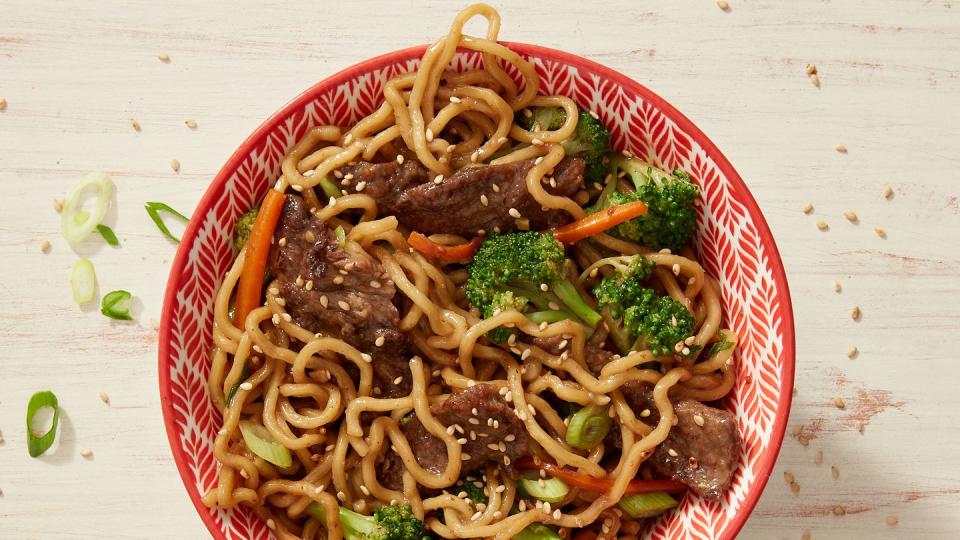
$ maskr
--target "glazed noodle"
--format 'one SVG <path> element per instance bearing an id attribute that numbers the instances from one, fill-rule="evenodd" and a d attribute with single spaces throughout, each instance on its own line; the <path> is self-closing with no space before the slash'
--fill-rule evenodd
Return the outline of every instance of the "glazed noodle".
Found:
<path id="1" fill-rule="evenodd" d="M 416 243 L 402 211 L 391 214 L 360 175 L 364 166 L 419 167 L 431 188 L 479 170 L 512 170 L 534 209 L 569 222 L 583 218 L 604 193 L 588 179 L 571 194 L 555 188 L 570 157 L 563 143 L 577 137 L 585 117 L 569 97 L 540 95 L 535 66 L 497 41 L 500 17 L 491 7 L 478 3 L 459 13 L 447 35 L 427 49 L 416 72 L 397 76 L 383 85 L 383 105 L 352 127 L 321 126 L 310 129 L 282 161 L 282 173 L 216 296 L 209 392 L 224 418 L 213 448 L 220 467 L 217 483 L 203 498 L 210 508 L 251 507 L 281 539 L 341 538 L 351 528 L 338 517 L 340 507 L 366 515 L 383 506 L 407 505 L 432 536 L 447 538 L 550 538 L 588 528 L 600 538 L 636 538 L 646 515 L 623 504 L 638 486 L 658 486 L 677 497 L 677 484 L 705 496 L 720 497 L 736 462 L 736 434 L 729 413 L 700 404 L 725 397 L 734 383 L 735 333 L 723 327 L 718 288 L 686 247 L 678 252 L 639 244 L 610 229 L 566 244 L 567 273 L 579 298 L 603 314 L 604 321 L 592 327 L 577 316 L 536 318 L 531 309 L 498 309 L 486 313 L 468 299 L 470 272 L 479 271 L 445 250 L 471 248 L 470 237 L 510 238 L 509 230 L 537 229 L 537 219 L 520 216 L 515 208 L 494 208 L 512 225 L 472 234 L 435 234 Z M 615 347 L 616 312 L 602 310 L 591 293 L 602 281 L 640 267 L 653 302 L 676 307 L 689 319 L 689 331 L 666 351 L 653 350 L 640 338 Z M 303 299 L 349 312 L 356 297 L 371 298 L 385 290 L 396 292 L 384 302 L 399 309 L 394 337 L 404 355 L 401 373 L 383 385 L 389 322 L 378 325 L 379 335 L 347 332 L 347 323 L 321 324 Z M 318 301 L 314 282 L 276 270 L 288 260 L 336 251 L 353 262 L 325 267 L 334 276 Z M 570 442 L 577 409 L 601 412 L 589 421 L 613 425 L 587 446 Z M 447 69 L 458 48 L 482 53 L 483 68 L 455 74 Z M 305 247 L 294 249 L 292 213 L 298 203 L 306 209 Z M 622 167 L 604 182 L 626 197 L 640 193 Z M 475 426 L 497 455 L 480 464 L 464 449 L 477 446 Z M 481 387 L 492 390 L 457 423 L 449 423 L 456 400 L 473 405 Z M 366 264 L 375 277 L 362 292 L 348 291 L 350 278 Z M 269 251 L 270 280 L 261 288 L 263 269 L 254 263 L 256 244 Z M 464 24 L 477 15 L 487 20 L 486 37 L 463 35 Z M 243 310 L 244 272 L 253 267 L 255 304 Z M 733 426 L 725 441 L 697 440 L 687 430 L 721 431 Z M 535 495 L 552 477 L 563 482 L 560 498 Z M 552 111 L 557 122 L 530 125 L 531 111 Z M 726 456 L 706 461 L 702 454 L 726 443 Z M 309 251 L 333 228 L 338 242 Z M 716 471 L 706 462 L 726 461 L 730 470 Z M 274 223 L 265 215 L 274 196 Z M 506 64 L 519 74 L 519 84 L 507 73 Z M 486 198 L 471 204 L 487 212 Z M 419 429 L 419 438 L 410 439 L 411 423 Z M 426 445 L 440 455 L 425 459 Z M 621 154 L 614 161 L 636 161 Z M 269 237 L 256 238 L 261 226 Z M 462 472 L 472 462 L 473 475 Z"/>

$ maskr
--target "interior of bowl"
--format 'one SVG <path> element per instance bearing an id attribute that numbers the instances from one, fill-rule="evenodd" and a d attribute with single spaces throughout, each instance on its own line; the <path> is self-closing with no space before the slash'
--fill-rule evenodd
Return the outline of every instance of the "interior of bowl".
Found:
<path id="1" fill-rule="evenodd" d="M 745 185 L 716 147 L 686 118 L 657 95 L 623 75 L 568 53 L 523 44 L 506 44 L 534 63 L 541 78 L 541 93 L 570 95 L 583 107 L 596 112 L 611 130 L 614 148 L 633 153 L 667 169 L 682 168 L 702 187 L 703 195 L 698 211 L 699 225 L 696 246 L 701 264 L 720 283 L 726 321 L 740 336 L 735 387 L 721 405 L 736 414 L 743 450 L 732 485 L 721 501 L 711 502 L 688 493 L 679 508 L 650 523 L 646 531 L 647 538 L 732 538 L 742 526 L 760 494 L 773 467 L 784 434 L 793 386 L 793 324 L 789 293 L 776 245 L 759 209 Z M 197 208 L 180 245 L 168 283 L 161 324 L 159 366 L 161 396 L 168 437 L 186 489 L 214 538 L 260 539 L 272 537 L 269 529 L 246 507 L 233 510 L 207 509 L 199 498 L 216 483 L 218 465 L 213 455 L 213 443 L 221 418 L 206 394 L 214 295 L 232 261 L 231 235 L 235 219 L 257 203 L 279 175 L 283 154 L 311 127 L 323 124 L 351 125 L 380 105 L 383 83 L 395 75 L 416 69 L 423 47 L 414 47 L 363 62 L 315 85 L 275 114 L 244 142 L 216 177 Z M 483 66 L 479 53 L 460 51 L 453 60 L 453 69 L 460 71 Z"/>

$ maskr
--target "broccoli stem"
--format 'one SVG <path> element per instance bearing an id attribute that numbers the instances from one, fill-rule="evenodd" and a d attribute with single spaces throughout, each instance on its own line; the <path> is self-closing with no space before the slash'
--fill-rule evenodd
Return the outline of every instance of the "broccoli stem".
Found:
<path id="1" fill-rule="evenodd" d="M 580 295 L 574 286 L 567 279 L 557 279 L 551 284 L 551 289 L 564 304 L 579 318 L 591 328 L 595 328 L 601 319 L 601 315 L 594 310 Z"/>
<path id="2" fill-rule="evenodd" d="M 339 521 L 344 530 L 344 536 L 349 538 L 351 534 L 365 538 L 375 531 L 378 527 L 373 517 L 357 513 L 341 506 L 339 510 Z"/>
<path id="3" fill-rule="evenodd" d="M 573 318 L 572 314 L 563 311 L 555 310 L 545 310 L 525 314 L 532 323 L 539 324 L 543 322 L 552 323 Z"/>
<path id="4" fill-rule="evenodd" d="M 629 353 L 633 342 L 629 336 L 627 331 L 623 328 L 619 322 L 615 320 L 610 316 L 608 308 L 604 308 L 602 316 L 608 327 L 610 337 L 616 347 L 620 350 L 621 354 L 625 354 Z"/>

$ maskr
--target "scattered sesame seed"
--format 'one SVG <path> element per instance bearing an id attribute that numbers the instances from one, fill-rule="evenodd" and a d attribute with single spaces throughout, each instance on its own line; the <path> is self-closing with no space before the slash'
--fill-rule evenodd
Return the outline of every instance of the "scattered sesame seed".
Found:
<path id="1" fill-rule="evenodd" d="M 375 344 L 377 347 L 381 347 L 385 344 L 385 340 L 384 336 L 380 336 L 375 340 Z"/>
<path id="2" fill-rule="evenodd" d="M 640 414 L 641 417 L 647 417 L 651 416 L 651 413 L 650 409 L 644 409 Z"/>
<path id="3" fill-rule="evenodd" d="M 349 145 L 354 141 L 354 137 L 352 133 L 348 133 L 344 136 L 342 145 L 347 146 Z"/>
<path id="4" fill-rule="evenodd" d="M 80 455 L 85 458 L 90 458 L 93 454 L 92 450 L 88 448 L 81 450 Z"/>
<path id="5" fill-rule="evenodd" d="M 800 487 L 798 483 L 794 482 L 790 484 L 790 486 L 791 492 L 796 495 L 800 492 Z"/>
<path id="6" fill-rule="evenodd" d="M 812 203 L 808 202 L 806 203 L 805 203 L 802 209 L 803 213 L 808 214 L 809 214 L 813 211 L 814 207 L 813 207 Z"/>
<path id="7" fill-rule="evenodd" d="M 402 154 L 398 154 L 397 158 L 396 159 L 399 164 L 403 164 L 404 162 L 404 157 Z"/>
<path id="8" fill-rule="evenodd" d="M 268 528 L 272 530 L 274 530 L 276 526 L 276 525 L 273 519 L 268 519 L 266 523 Z"/>
<path id="9" fill-rule="evenodd" d="M 337 303 L 341 309 L 345 311 L 349 311 L 350 310 L 350 306 L 348 302 L 341 300 Z"/>
<path id="10" fill-rule="evenodd" d="M 507 211 L 509 215 L 515 218 L 520 218 L 521 216 L 520 212 L 515 208 L 511 208 Z"/>
<path id="11" fill-rule="evenodd" d="M 53 207 L 55 211 L 59 213 L 62 212 L 65 203 L 63 198 L 54 198 L 52 202 Z"/>
<path id="12" fill-rule="evenodd" d="M 360 486 L 360 490 L 365 494 L 363 495 L 369 496 L 370 494 L 370 490 L 365 485 L 361 484 Z"/>
<path id="13" fill-rule="evenodd" d="M 43 240 L 40 245 L 40 249 L 42 253 L 46 254 L 47 252 L 48 254 L 51 249 L 52 245 L 49 240 Z"/>
<path id="14" fill-rule="evenodd" d="M 484 194 L 481 194 L 480 199 L 481 204 L 486 207 L 489 203 L 488 197 Z"/>
<path id="15" fill-rule="evenodd" d="M 818 465 L 819 465 L 823 463 L 823 452 L 821 451 L 817 451 L 817 452 L 814 459 L 814 463 Z"/>
<path id="16" fill-rule="evenodd" d="M 886 525 L 890 526 L 892 527 L 897 525 L 898 523 L 898 518 L 894 516 L 891 515 L 886 517 L 885 521 Z"/>
<path id="17" fill-rule="evenodd" d="M 853 211 L 847 211 L 845 213 L 844 211 L 844 216 L 849 222 L 854 223 L 858 222 L 858 215 Z"/>
<path id="18" fill-rule="evenodd" d="M 854 346 L 848 350 L 847 354 L 848 358 L 852 359 L 859 355 L 859 351 L 858 347 Z"/>
<path id="19" fill-rule="evenodd" d="M 829 226 L 826 221 L 820 220 L 816 222 L 816 224 L 817 228 L 822 231 L 825 231 L 829 229 Z"/>
<path id="20" fill-rule="evenodd" d="M 671 448 L 672 449 L 668 449 L 668 454 L 672 457 L 677 457 L 678 455 L 678 454 L 675 450 Z"/>
<path id="21" fill-rule="evenodd" d="M 676 263 L 672 265 L 672 271 L 674 275 L 679 276 L 680 274 L 680 264 Z"/>
<path id="22" fill-rule="evenodd" d="M 704 426 L 704 418 L 700 415 L 694 415 L 693 418 L 694 422 L 700 427 Z"/>
<path id="23" fill-rule="evenodd" d="M 434 134 L 432 129 L 428 127 L 425 131 L 425 137 L 427 142 L 432 142 L 434 138 Z"/>
<path id="24" fill-rule="evenodd" d="M 179 173 L 181 166 L 180 162 L 176 159 L 172 159 L 170 163 L 171 168 L 175 173 Z"/>
<path id="25" fill-rule="evenodd" d="M 161 62 L 168 63 L 171 61 L 171 57 L 166 53 L 159 53 L 158 58 Z"/>
<path id="26" fill-rule="evenodd" d="M 465 453 L 461 453 L 461 461 L 466 461 L 471 459 L 471 458 L 470 454 Z"/>
<path id="27" fill-rule="evenodd" d="M 249 382 L 244 382 L 239 385 L 239 389 L 247 391 L 252 390 L 253 386 L 253 384 Z"/>
<path id="28" fill-rule="evenodd" d="M 531 144 L 535 146 L 540 146 L 544 144 L 543 141 L 537 138 L 533 138 L 531 141 Z"/>
<path id="29" fill-rule="evenodd" d="M 831 466 L 831 474 L 833 478 L 834 479 L 838 479 L 840 475 L 839 469 L 835 466 Z"/>
<path id="30" fill-rule="evenodd" d="M 877 236 L 882 238 L 886 238 L 887 236 L 885 229 L 884 229 L 880 227 L 876 227 L 875 226 L 874 231 Z"/>
<path id="31" fill-rule="evenodd" d="M 838 144 L 834 147 L 837 152 L 845 154 L 849 152 L 846 146 L 842 144 Z"/>
<path id="32" fill-rule="evenodd" d="M 730 7 L 729 3 L 725 0 L 717 0 L 716 4 L 717 4 L 718 8 L 722 10 L 723 11 L 727 11 L 731 8 Z"/>
<path id="33" fill-rule="evenodd" d="M 104 391 L 100 391 L 99 393 L 99 397 L 102 402 L 107 405 L 111 404 L 110 403 L 110 398 L 108 394 Z"/>
<path id="34" fill-rule="evenodd" d="M 554 519 L 560 520 L 559 519 L 561 518 L 562 514 L 561 510 L 558 508 L 559 509 L 555 509 L 552 515 L 553 515 Z"/>
<path id="35" fill-rule="evenodd" d="M 785 471 L 784 474 L 784 479 L 788 484 L 790 483 L 794 483 L 795 481 L 795 477 L 791 472 Z"/>
<path id="36" fill-rule="evenodd" d="M 195 129 L 199 126 L 198 125 L 196 121 L 192 119 L 188 119 L 184 121 L 184 122 L 187 127 L 191 129 Z"/>
<path id="37" fill-rule="evenodd" d="M 333 280 L 331 281 L 335 284 L 339 285 L 343 283 L 344 281 L 343 277 L 338 275 L 339 276 L 335 276 Z"/>
<path id="38" fill-rule="evenodd" d="M 280 323 L 280 318 L 278 314 L 273 314 L 273 316 L 271 318 L 273 324 L 275 325 L 279 325 Z"/>
<path id="39" fill-rule="evenodd" d="M 833 284 L 833 289 L 836 293 L 840 293 L 842 291 L 842 287 L 841 283 L 837 280 L 835 280 Z"/>
<path id="40" fill-rule="evenodd" d="M 600 119 L 599 115 L 595 112 L 591 110 L 589 113 L 593 118 L 598 120 Z"/>
<path id="41" fill-rule="evenodd" d="M 851 318 L 856 321 L 860 320 L 862 314 L 859 306 L 855 306 L 851 311 Z"/>
<path id="42" fill-rule="evenodd" d="M 883 188 L 882 195 L 885 199 L 889 199 L 893 196 L 894 192 L 891 186 L 888 185 Z"/>
<path id="43" fill-rule="evenodd" d="M 282 319 L 287 322 L 291 322 L 292 320 L 292 316 L 288 313 L 282 313 L 281 316 Z"/>
<path id="44" fill-rule="evenodd" d="M 833 509 L 833 513 L 838 516 L 844 515 L 847 513 L 846 512 L 843 506 L 837 505 L 839 506 L 834 507 Z"/>
<path id="45" fill-rule="evenodd" d="M 433 181 L 435 184 L 439 184 L 443 182 L 444 177 L 442 174 L 436 176 Z"/>
<path id="46" fill-rule="evenodd" d="M 320 302 L 323 307 L 326 308 L 328 305 L 328 299 L 326 295 L 322 295 L 320 298 Z"/>
<path id="47" fill-rule="evenodd" d="M 806 74 L 809 75 L 817 74 L 818 70 L 816 66 L 817 65 L 812 64 L 807 64 L 805 70 Z"/>
<path id="48" fill-rule="evenodd" d="M 815 87 L 820 88 L 821 85 L 819 75 L 815 73 L 809 76 L 811 82 Z"/>

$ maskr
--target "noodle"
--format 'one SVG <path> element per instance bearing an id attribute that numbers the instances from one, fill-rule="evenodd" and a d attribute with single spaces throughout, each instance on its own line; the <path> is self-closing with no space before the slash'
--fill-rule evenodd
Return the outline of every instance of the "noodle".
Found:
<path id="1" fill-rule="evenodd" d="M 595 375 L 586 364 L 587 349 L 604 345 L 609 330 L 602 326 L 591 336 L 574 320 L 537 324 L 513 309 L 483 319 L 464 299 L 465 272 L 460 267 L 434 261 L 411 249 L 396 216 L 380 214 L 376 198 L 359 193 L 333 197 L 325 204 L 314 187 L 354 160 L 395 159 L 398 153 L 419 162 L 433 174 L 447 176 L 464 167 L 537 159 L 525 177 L 525 187 L 538 204 L 580 218 L 586 211 L 574 199 L 549 193 L 543 184 L 565 155 L 562 144 L 577 128 L 578 106 L 568 97 L 538 95 L 539 78 L 532 64 L 498 42 L 499 13 L 480 3 L 458 14 L 448 34 L 425 51 L 418 72 L 398 76 L 384 84 L 384 104 L 352 127 L 320 126 L 312 128 L 287 152 L 276 189 L 299 192 L 316 219 L 344 227 L 346 249 L 376 259 L 402 299 L 399 326 L 419 354 L 409 360 L 412 388 L 408 396 L 379 398 L 370 355 L 343 340 L 309 331 L 290 318 L 275 280 L 266 286 L 266 302 L 249 313 L 238 329 L 231 321 L 230 307 L 246 254 L 241 251 L 215 297 L 212 363 L 207 388 L 224 418 L 213 449 L 220 468 L 216 486 L 203 497 L 205 504 L 227 509 L 246 504 L 271 524 L 278 538 L 342 538 L 336 509 L 341 505 L 364 514 L 391 502 L 406 502 L 432 533 L 444 538 L 509 538 L 534 522 L 572 530 L 602 521 L 608 538 L 636 536 L 640 523 L 612 508 L 657 446 L 667 439 L 675 418 L 672 400 L 683 398 L 705 401 L 721 399 L 733 386 L 736 334 L 723 326 L 718 287 L 691 256 L 653 250 L 604 233 L 578 243 L 572 251 L 581 289 L 610 273 L 624 256 L 642 257 L 654 264 L 652 286 L 680 303 L 696 318 L 688 357 L 659 359 L 647 349 L 615 357 Z M 498 467 L 487 467 L 481 478 L 489 500 L 481 507 L 448 492 L 461 476 L 461 435 L 435 417 L 430 406 L 482 381 L 505 395 L 538 454 L 590 476 L 613 480 L 606 494 L 573 488 L 554 513 L 520 503 L 515 480 Z M 580 405 L 609 405 L 622 451 L 603 441 L 587 454 L 567 444 L 565 416 L 553 406 L 557 399 Z M 422 467 L 400 424 L 412 410 L 426 432 L 443 443 L 447 466 L 439 472 Z M 240 433 L 241 419 L 260 423 L 275 441 L 292 452 L 294 462 L 285 469 L 269 463 L 247 448 Z M 531 106 L 562 108 L 566 117 L 558 129 L 529 131 L 514 123 L 514 113 Z M 658 423 L 644 423 L 625 398 L 625 389 L 635 383 L 651 384 Z M 398 456 L 405 467 L 402 490 L 383 486 L 376 467 L 389 453 Z M 484 69 L 452 74 L 446 70 L 458 47 L 482 53 Z M 517 340 L 499 347 L 485 341 L 484 334 L 501 327 L 515 328 Z M 485 38 L 463 35 L 463 26 L 476 15 L 488 21 Z M 566 347 L 560 355 L 536 340 L 562 339 Z M 322 523 L 306 511 L 312 502 L 322 506 L 327 517 Z M 458 245 L 466 240 L 453 235 L 434 235 L 436 242 Z M 705 355 L 720 334 L 730 345 Z M 519 86 L 508 73 L 505 64 L 521 77 Z"/>

